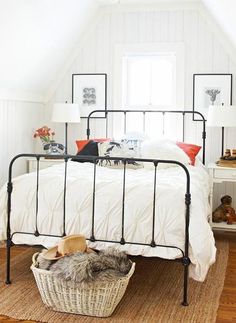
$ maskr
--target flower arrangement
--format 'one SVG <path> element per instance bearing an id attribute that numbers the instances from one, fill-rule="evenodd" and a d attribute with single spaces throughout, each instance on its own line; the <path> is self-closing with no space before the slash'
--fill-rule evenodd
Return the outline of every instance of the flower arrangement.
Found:
<path id="1" fill-rule="evenodd" d="M 43 149 L 47 155 L 59 155 L 64 153 L 65 149 L 64 145 L 60 144 L 55 142 L 54 139 L 55 132 L 51 130 L 52 129 L 46 126 L 44 126 L 36 130 L 33 136 L 35 138 L 40 138 L 41 141 L 43 145 Z"/>
<path id="2" fill-rule="evenodd" d="M 54 142 L 53 137 L 55 134 L 55 132 L 51 130 L 52 129 L 46 126 L 44 126 L 36 130 L 34 134 L 34 138 L 35 138 L 39 137 L 42 142 L 44 145 L 49 143 Z"/>

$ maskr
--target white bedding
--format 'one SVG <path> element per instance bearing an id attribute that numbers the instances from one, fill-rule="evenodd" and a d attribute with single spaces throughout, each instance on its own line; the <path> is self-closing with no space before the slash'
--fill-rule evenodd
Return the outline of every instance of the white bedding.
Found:
<path id="1" fill-rule="evenodd" d="M 201 166 L 196 167 L 188 166 L 191 177 L 191 211 L 189 233 L 190 231 L 190 257 L 191 261 L 190 276 L 196 280 L 203 281 L 210 265 L 214 263 L 216 251 L 212 232 L 206 218 L 209 212 L 208 198 L 209 188 L 209 180 L 206 170 Z M 186 184 L 186 177 L 184 171 L 178 167 L 159 170 L 157 174 L 156 222 L 155 227 L 155 242 L 159 244 L 174 245 L 184 250 L 185 208 L 184 199 Z M 125 240 L 130 241 L 150 243 L 152 227 L 153 179 L 153 171 L 142 169 L 128 169 L 126 183 L 125 232 Z M 112 169 L 97 166 L 95 221 L 95 237 L 101 239 L 120 240 L 121 234 L 121 211 L 123 170 L 119 169 Z M 92 197 L 93 175 L 93 165 L 89 163 L 68 162 L 68 168 L 66 214 L 66 234 L 81 233 L 88 238 L 91 234 Z M 41 171 L 40 176 L 38 227 L 40 233 L 60 235 L 62 233 L 63 183 L 64 165 L 56 165 Z M 35 222 L 36 172 L 17 177 L 13 181 L 11 224 L 11 231 L 34 232 Z M 111 244 L 124 250 L 133 255 L 156 256 L 171 259 L 182 256 L 178 250 L 157 247 L 153 248 L 147 246 L 129 245 L 124 246 Z M 53 238 L 18 234 L 14 236 L 13 243 L 41 244 L 47 247 L 54 246 L 59 239 Z M 6 239 L 6 216 L 7 194 L 5 185 L 0 192 L 0 239 Z M 99 242 L 89 244 L 99 249 L 104 248 L 107 244 Z"/>

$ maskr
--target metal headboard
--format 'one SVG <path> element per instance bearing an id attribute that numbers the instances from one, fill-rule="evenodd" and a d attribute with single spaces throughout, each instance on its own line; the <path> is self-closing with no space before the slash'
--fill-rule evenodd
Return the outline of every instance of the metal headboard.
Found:
<path id="1" fill-rule="evenodd" d="M 191 116 L 197 115 L 202 119 L 197 121 L 202 123 L 202 161 L 204 165 L 205 163 L 205 154 L 206 132 L 206 120 L 202 114 L 200 112 L 196 111 L 192 111 L 170 110 L 104 110 L 94 110 L 88 115 L 87 124 L 87 140 L 88 138 L 89 140 L 91 131 L 90 130 L 90 124 L 91 118 L 94 118 L 93 114 L 98 114 L 100 113 L 104 115 L 105 113 L 106 129 L 106 135 L 107 137 L 108 127 L 108 114 L 113 114 L 120 113 L 124 114 L 124 132 L 126 133 L 127 118 L 127 114 L 130 113 L 141 113 L 143 116 L 143 127 L 142 131 L 145 132 L 146 124 L 146 115 L 149 113 L 161 113 L 163 116 L 163 134 L 165 130 L 164 125 L 165 115 L 168 114 L 182 114 L 182 137 L 183 143 L 185 140 L 185 116 L 188 114 L 193 115 Z"/>

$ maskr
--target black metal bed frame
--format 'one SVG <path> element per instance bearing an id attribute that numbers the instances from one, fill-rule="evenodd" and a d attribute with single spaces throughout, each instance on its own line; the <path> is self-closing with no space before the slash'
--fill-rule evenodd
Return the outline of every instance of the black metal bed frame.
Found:
<path id="1" fill-rule="evenodd" d="M 7 230 L 6 253 L 6 284 L 10 284 L 10 253 L 13 242 L 12 240 L 15 234 L 24 234 L 33 235 L 36 237 L 40 236 L 55 237 L 62 237 L 66 235 L 66 206 L 67 184 L 67 166 L 68 162 L 71 158 L 79 160 L 84 160 L 85 158 L 94 164 L 93 181 L 93 190 L 92 194 L 93 198 L 91 221 L 91 236 L 86 239 L 92 242 L 103 242 L 118 243 L 122 245 L 128 244 L 145 246 L 178 249 L 181 253 L 182 257 L 174 260 L 182 262 L 184 269 L 183 300 L 181 305 L 188 306 L 187 294 L 188 284 L 188 274 L 190 262 L 189 253 L 189 230 L 190 208 L 191 201 L 190 186 L 190 176 L 187 167 L 178 161 L 170 160 L 147 159 L 139 158 L 102 157 L 94 156 L 77 156 L 71 155 L 55 156 L 55 158 L 64 159 L 64 177 L 63 200 L 63 231 L 61 235 L 56 235 L 39 232 L 38 227 L 38 214 L 39 206 L 38 202 L 39 184 L 39 164 L 40 158 L 49 157 L 51 155 L 39 154 L 19 154 L 12 159 L 9 165 L 9 170 L 7 188 L 8 197 L 7 204 Z M 185 208 L 185 237 L 184 250 L 180 249 L 179 247 L 159 244 L 155 242 L 156 195 L 157 173 L 157 166 L 161 163 L 168 163 L 175 164 L 184 170 L 186 177 Z M 133 161 L 140 162 L 152 162 L 154 166 L 153 204 L 152 219 L 152 235 L 149 244 L 136 241 L 125 241 L 125 209 L 126 167 L 128 163 Z M 119 241 L 111 240 L 97 239 L 95 231 L 95 214 L 96 192 L 96 170 L 100 160 L 112 160 L 122 162 L 123 166 L 122 208 L 121 217 L 121 237 Z M 13 165 L 16 160 L 23 157 L 35 157 L 37 161 L 36 178 L 36 194 L 35 217 L 35 225 L 34 232 L 11 232 L 11 197 L 13 189 L 12 174 Z M 202 142 L 203 164 L 205 161 L 205 141 L 206 137 L 205 124 L 206 121 L 201 113 L 194 111 L 180 111 L 148 110 L 106 110 L 106 135 L 107 133 L 107 115 L 110 113 L 123 113 L 125 118 L 124 125 L 126 131 L 126 117 L 127 113 L 139 112 L 143 114 L 144 121 L 143 123 L 145 131 L 145 117 L 147 113 L 162 113 L 164 118 L 167 113 L 183 114 L 183 140 L 184 142 L 185 114 L 198 114 L 202 119 L 203 130 L 202 131 Z M 94 113 L 104 113 L 104 110 L 95 110 L 88 115 L 87 126 L 87 137 L 89 140 L 90 134 L 90 119 Z"/>
<path id="2" fill-rule="evenodd" d="M 87 120 L 87 139 L 91 138 L 90 137 L 91 132 L 90 127 L 91 118 L 95 118 L 92 115 L 101 113 L 104 114 L 105 112 L 106 130 L 106 138 L 108 135 L 108 115 L 111 114 L 124 114 L 124 133 L 126 133 L 127 127 L 127 114 L 131 113 L 139 113 L 143 115 L 143 128 L 142 130 L 145 134 L 146 126 L 146 118 L 147 114 L 153 113 L 156 114 L 162 114 L 163 118 L 162 126 L 163 134 L 164 136 L 165 134 L 165 116 L 168 114 L 177 114 L 181 115 L 182 113 L 182 140 L 185 141 L 185 119 L 186 115 L 192 115 L 192 116 L 196 115 L 200 116 L 201 120 L 197 120 L 197 122 L 202 122 L 202 161 L 204 165 L 205 163 L 205 156 L 206 128 L 206 120 L 204 117 L 200 112 L 191 110 L 192 111 L 186 110 L 187 111 L 177 110 L 144 110 L 137 109 L 133 110 L 104 110 L 95 110 L 90 113 Z M 102 117 L 95 117 L 99 119 L 105 119 Z"/>

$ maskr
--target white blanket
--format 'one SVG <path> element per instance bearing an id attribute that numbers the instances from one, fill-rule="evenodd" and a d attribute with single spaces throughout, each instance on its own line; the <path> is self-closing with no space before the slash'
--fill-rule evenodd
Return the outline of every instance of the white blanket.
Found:
<path id="1" fill-rule="evenodd" d="M 184 250 L 185 217 L 185 207 L 184 198 L 186 187 L 186 177 L 184 171 L 179 166 L 157 171 L 155 239 L 156 244 L 176 246 Z M 190 276 L 196 280 L 203 281 L 210 265 L 214 263 L 216 251 L 212 232 L 206 218 L 209 212 L 208 198 L 209 188 L 209 180 L 206 170 L 202 167 L 188 166 L 191 178 L 191 210 L 189 231 L 190 235 L 190 246 L 189 250 L 191 262 Z M 153 193 L 153 171 L 142 169 L 135 170 L 127 168 L 125 208 L 125 223 L 124 232 L 125 240 L 146 243 L 151 243 L 152 227 Z M 121 234 L 122 189 L 123 169 L 111 169 L 97 166 L 95 221 L 95 235 L 96 239 L 120 240 Z M 93 165 L 89 163 L 68 162 L 67 192 L 66 199 L 66 234 L 81 233 L 89 238 L 91 233 L 92 198 L 93 178 Z M 38 225 L 39 233 L 61 235 L 63 226 L 63 199 L 64 165 L 56 165 L 40 171 Z M 35 218 L 36 172 L 13 178 L 12 208 L 11 217 L 11 228 L 12 232 L 18 231 L 23 232 L 35 232 Z M 177 250 L 158 247 L 154 248 L 148 246 L 107 244 L 102 242 L 88 244 L 99 249 L 110 245 L 118 247 L 132 255 L 155 256 L 172 259 L 180 257 L 181 253 Z M 28 235 L 16 234 L 13 239 L 14 243 L 39 244 L 49 247 L 57 244 L 58 238 L 38 237 Z M 6 218 L 7 194 L 5 185 L 0 192 L 0 239 L 6 239 Z"/>

